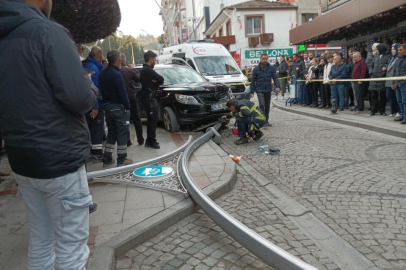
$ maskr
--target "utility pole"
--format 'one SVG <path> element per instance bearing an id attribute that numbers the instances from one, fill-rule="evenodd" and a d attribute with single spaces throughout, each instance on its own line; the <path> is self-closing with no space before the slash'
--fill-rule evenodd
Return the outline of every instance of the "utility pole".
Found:
<path id="1" fill-rule="evenodd" d="M 196 38 L 196 28 L 195 30 L 196 21 L 195 6 L 195 0 L 192 0 L 193 17 L 192 22 L 193 20 L 193 34 L 195 40 Z"/>

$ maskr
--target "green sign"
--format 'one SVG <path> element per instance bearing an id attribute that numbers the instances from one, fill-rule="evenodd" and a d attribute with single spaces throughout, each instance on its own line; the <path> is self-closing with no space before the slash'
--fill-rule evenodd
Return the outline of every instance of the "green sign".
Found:
<path id="1" fill-rule="evenodd" d="M 289 57 L 293 56 L 293 48 L 287 48 L 285 49 L 273 49 L 253 50 L 246 50 L 245 53 L 245 59 L 255 59 L 260 58 L 262 54 L 268 54 L 268 57 L 272 58 L 279 57 L 282 55 L 286 55 L 284 56 Z"/>
<path id="2" fill-rule="evenodd" d="M 298 45 L 298 52 L 302 52 L 307 50 L 307 46 L 305 45 Z"/>

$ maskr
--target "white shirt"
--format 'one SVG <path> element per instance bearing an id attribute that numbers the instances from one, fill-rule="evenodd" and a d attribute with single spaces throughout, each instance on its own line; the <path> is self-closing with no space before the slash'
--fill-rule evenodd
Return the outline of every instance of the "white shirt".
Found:
<path id="1" fill-rule="evenodd" d="M 325 65 L 324 69 L 323 80 L 323 84 L 328 84 L 329 79 L 329 75 L 332 67 L 334 65 L 331 63 L 329 63 Z"/>

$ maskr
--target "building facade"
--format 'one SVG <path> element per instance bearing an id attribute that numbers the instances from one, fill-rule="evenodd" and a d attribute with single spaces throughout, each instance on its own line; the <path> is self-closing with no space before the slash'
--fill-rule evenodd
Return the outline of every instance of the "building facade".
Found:
<path id="1" fill-rule="evenodd" d="M 335 46 L 342 45 L 344 55 L 347 55 L 347 49 L 353 47 L 361 51 L 364 57 L 371 48 L 372 44 L 377 42 L 386 43 L 389 47 L 392 42 L 400 43 L 406 36 L 406 2 L 402 0 L 321 0 L 321 7 L 322 15 L 309 22 L 290 30 L 290 44 L 321 44 L 326 43 L 330 46 Z"/>
<path id="2" fill-rule="evenodd" d="M 311 20 L 317 17 L 320 11 L 319 6 L 319 0 L 253 0 L 249 1 L 245 0 L 161 0 L 162 9 L 161 13 L 164 23 L 164 31 L 167 44 L 176 44 L 185 42 L 189 39 L 203 39 L 207 36 L 204 33 L 223 10 L 224 8 L 239 4 L 249 4 L 249 2 L 261 2 L 287 4 L 297 7 L 295 16 L 297 20 L 286 19 L 287 23 L 294 21 L 294 25 L 289 24 L 289 27 L 294 27 Z"/>
<path id="3" fill-rule="evenodd" d="M 296 47 L 289 45 L 289 30 L 297 24 L 297 6 L 289 3 L 272 2 L 264 1 L 249 1 L 223 8 L 223 9 L 204 33 L 207 38 L 213 39 L 215 43 L 224 44 L 241 67 L 258 65 L 261 54 L 265 53 L 268 54 L 270 63 L 273 64 L 281 55 L 290 56 L 296 51 Z"/>

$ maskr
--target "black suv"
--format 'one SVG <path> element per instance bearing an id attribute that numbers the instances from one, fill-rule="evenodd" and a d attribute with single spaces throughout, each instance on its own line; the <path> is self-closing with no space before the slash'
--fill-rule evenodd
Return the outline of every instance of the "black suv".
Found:
<path id="1" fill-rule="evenodd" d="M 166 64 L 164 65 L 155 65 L 154 70 L 165 78 L 164 85 L 160 86 L 156 93 L 156 97 L 159 105 L 159 120 L 163 122 L 165 129 L 169 132 L 176 132 L 182 129 L 189 129 L 193 130 L 203 126 L 208 126 L 217 122 L 220 117 L 229 112 L 225 102 L 229 99 L 229 93 L 230 89 L 228 85 L 210 83 L 198 73 L 191 68 L 184 66 L 173 64 Z M 146 111 L 140 103 L 141 117 L 146 117 Z M 135 71 L 140 72 L 142 68 L 141 66 L 136 66 Z M 137 83 L 137 88 L 141 89 L 141 85 Z"/>

